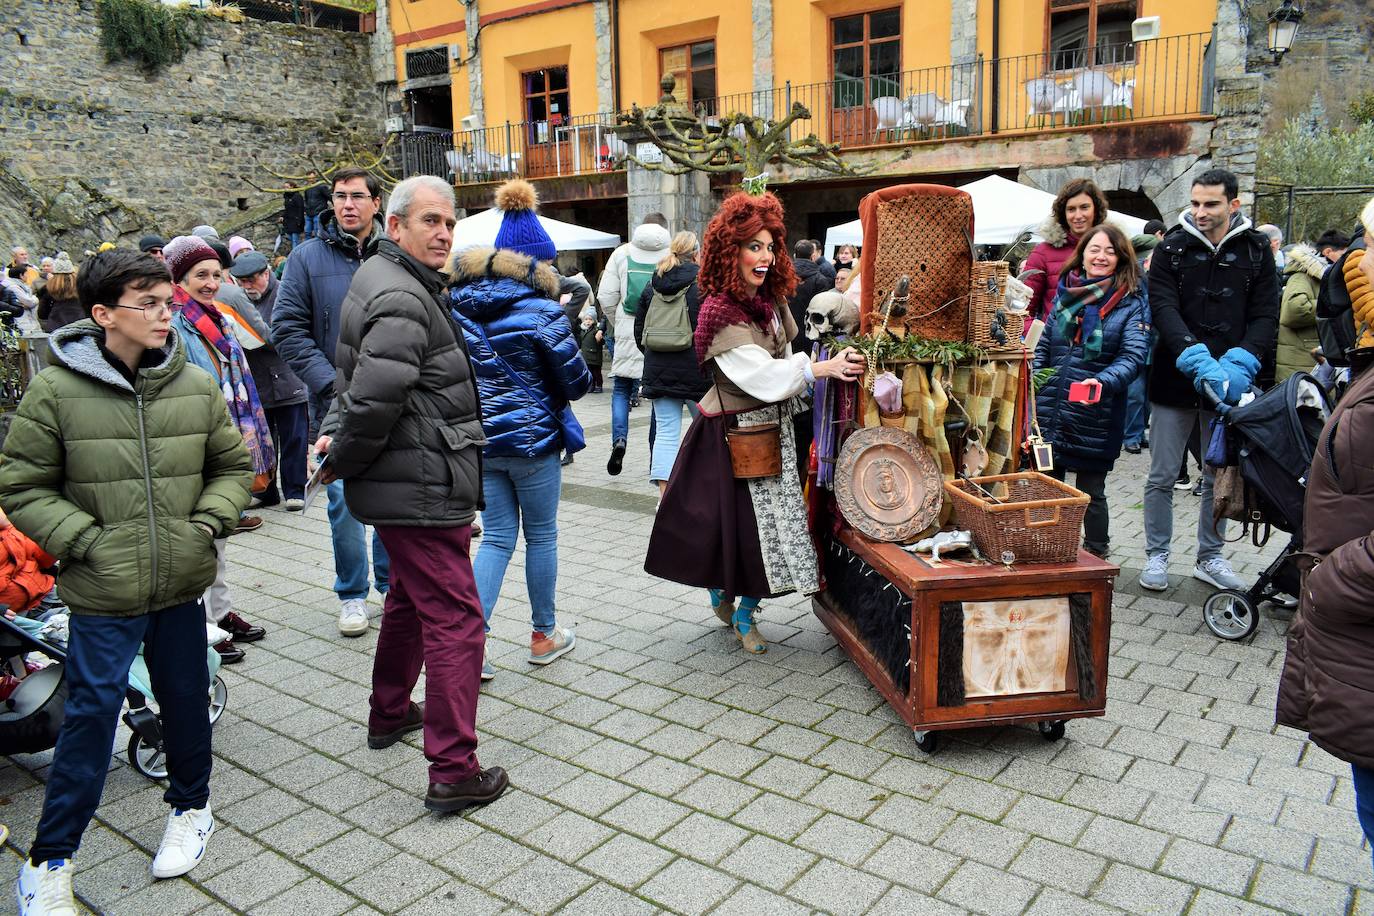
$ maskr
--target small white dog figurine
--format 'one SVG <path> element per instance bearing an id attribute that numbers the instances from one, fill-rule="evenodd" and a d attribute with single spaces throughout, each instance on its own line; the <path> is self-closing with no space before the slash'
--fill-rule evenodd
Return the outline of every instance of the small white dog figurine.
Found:
<path id="1" fill-rule="evenodd" d="M 828 290 L 815 295 L 808 305 L 805 317 L 805 333 L 808 339 L 814 341 L 820 340 L 823 336 L 832 335 L 838 338 L 849 336 L 856 332 L 859 324 L 859 315 L 858 308 L 837 291 Z"/>

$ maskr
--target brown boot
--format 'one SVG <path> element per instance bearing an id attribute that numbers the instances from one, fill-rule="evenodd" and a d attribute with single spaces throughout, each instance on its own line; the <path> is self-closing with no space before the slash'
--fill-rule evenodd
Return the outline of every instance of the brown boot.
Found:
<path id="1" fill-rule="evenodd" d="M 379 732 L 369 729 L 367 742 L 370 749 L 385 749 L 397 743 L 407 734 L 422 729 L 424 713 L 423 703 L 410 702 L 405 719 L 402 724 L 395 729 L 388 732 Z"/>
<path id="2" fill-rule="evenodd" d="M 500 766 L 479 770 L 472 778 L 456 783 L 431 783 L 424 802 L 425 807 L 430 810 L 443 813 L 453 813 L 469 807 L 488 804 L 501 796 L 509 785 L 508 775 Z"/>

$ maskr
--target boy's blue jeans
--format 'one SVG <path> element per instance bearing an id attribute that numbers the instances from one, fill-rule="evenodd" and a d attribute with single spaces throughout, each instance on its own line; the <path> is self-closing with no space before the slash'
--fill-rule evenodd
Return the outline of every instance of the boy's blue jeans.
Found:
<path id="1" fill-rule="evenodd" d="M 211 725 L 209 720 L 205 612 L 199 599 L 138 616 L 115 617 L 72 614 L 65 674 L 69 691 L 62 725 L 49 773 L 44 804 L 30 858 L 34 863 L 73 857 L 101 797 L 131 665 L 142 643 L 165 740 L 170 782 L 163 800 L 177 808 L 203 808 L 208 801 L 211 766 Z"/>
<path id="2" fill-rule="evenodd" d="M 1352 763 L 1352 775 L 1357 817 L 1365 838 L 1374 845 L 1374 771 Z"/>
<path id="3" fill-rule="evenodd" d="M 1142 367 L 1140 372 L 1127 388 L 1127 397 L 1123 444 L 1137 447 L 1143 441 L 1149 420 L 1149 404 L 1146 395 L 1146 368 Z"/>
<path id="4" fill-rule="evenodd" d="M 327 485 L 328 501 L 328 516 L 330 524 L 336 574 L 334 589 L 340 600 L 365 599 L 369 593 L 369 570 L 366 546 L 366 526 L 354 518 L 348 510 L 344 496 L 343 482 L 337 480 Z M 385 595 L 389 588 L 389 558 L 380 538 L 374 528 L 372 539 L 372 566 L 377 592 Z"/>
<path id="5" fill-rule="evenodd" d="M 531 610 L 532 629 L 548 634 L 556 624 L 555 591 L 557 572 L 557 513 L 561 490 L 560 454 L 556 452 L 536 458 L 504 456 L 483 458 L 482 473 L 485 507 L 482 513 L 484 536 L 473 563 L 474 575 L 488 630 L 507 567 L 513 554 L 518 531 L 523 528 L 526 546 L 525 579 Z"/>
<path id="6" fill-rule="evenodd" d="M 628 437 L 630 401 L 638 386 L 639 379 L 617 376 L 613 376 L 612 406 L 612 436 L 613 444 L 618 441 L 626 441 Z"/>

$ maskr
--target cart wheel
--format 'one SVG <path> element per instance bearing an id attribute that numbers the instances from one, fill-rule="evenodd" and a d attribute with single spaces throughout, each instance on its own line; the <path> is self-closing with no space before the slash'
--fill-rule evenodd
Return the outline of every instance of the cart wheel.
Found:
<path id="1" fill-rule="evenodd" d="M 1051 742 L 1060 740 L 1064 737 L 1066 724 L 1063 720 L 1056 721 L 1042 721 L 1038 723 L 1038 728 L 1042 737 Z"/>
<path id="2" fill-rule="evenodd" d="M 913 729 L 913 733 L 918 749 L 927 754 L 932 754 L 937 750 L 939 742 L 938 740 L 939 736 L 937 732 L 929 731 L 922 731 Z"/>
<path id="3" fill-rule="evenodd" d="M 1255 604 L 1245 592 L 1228 589 L 1219 591 L 1209 596 L 1204 603 L 1202 615 L 1204 622 L 1210 631 L 1219 638 L 1235 641 L 1249 637 L 1257 627 L 1260 618 Z"/>
<path id="4" fill-rule="evenodd" d="M 218 721 L 227 705 L 228 693 L 227 686 L 221 677 L 217 675 L 210 686 L 209 697 L 209 717 L 212 725 Z"/>
<path id="5" fill-rule="evenodd" d="M 134 733 L 130 738 L 127 755 L 132 766 L 145 777 L 154 780 L 166 779 L 168 773 L 166 754 L 162 746 L 148 745 L 140 734 Z"/>

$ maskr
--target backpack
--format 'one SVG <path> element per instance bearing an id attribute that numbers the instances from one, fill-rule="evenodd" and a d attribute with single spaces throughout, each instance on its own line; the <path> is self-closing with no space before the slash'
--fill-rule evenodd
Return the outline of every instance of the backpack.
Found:
<path id="1" fill-rule="evenodd" d="M 636 261 L 626 255 L 626 287 L 622 307 L 626 314 L 631 315 L 635 314 L 644 289 L 649 285 L 656 270 L 656 264 L 648 264 Z"/>
<path id="2" fill-rule="evenodd" d="M 655 352 L 678 352 L 688 349 L 693 344 L 693 333 L 688 312 L 687 291 L 691 286 L 686 286 L 671 296 L 665 296 L 655 289 L 644 320 L 643 341 L 645 349 Z"/>
<path id="3" fill-rule="evenodd" d="M 1356 345 L 1355 325 L 1352 300 L 1346 287 L 1343 268 L 1350 257 L 1362 258 L 1365 246 L 1362 239 L 1357 239 L 1334 265 L 1326 271 L 1321 282 L 1315 311 L 1318 336 L 1324 358 L 1333 366 L 1344 367 L 1350 365 L 1346 353 Z"/>

